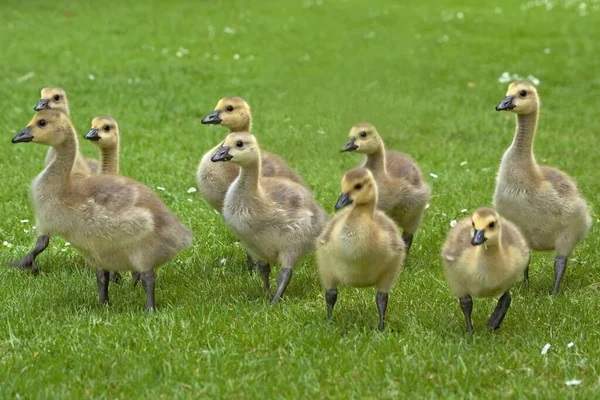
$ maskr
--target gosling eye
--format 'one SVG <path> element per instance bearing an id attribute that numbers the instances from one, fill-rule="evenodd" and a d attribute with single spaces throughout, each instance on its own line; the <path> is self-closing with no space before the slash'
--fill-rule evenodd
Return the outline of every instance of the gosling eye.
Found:
<path id="1" fill-rule="evenodd" d="M 47 124 L 46 120 L 42 119 L 38 121 L 37 125 L 42 128 L 46 126 Z"/>
<path id="2" fill-rule="evenodd" d="M 234 107 L 230 105 L 226 107 L 226 111 L 228 112 L 232 112 L 234 108 L 232 108 Z"/>
<path id="3" fill-rule="evenodd" d="M 243 141 L 240 140 L 236 142 L 236 147 L 241 148 L 242 148 L 244 144 Z"/>
<path id="4" fill-rule="evenodd" d="M 519 94 L 521 98 L 522 96 L 523 98 L 526 97 L 527 93 L 527 91 L 526 90 L 522 90 L 522 92 L 521 90 Z"/>
<path id="5" fill-rule="evenodd" d="M 495 227 L 495 222 L 493 221 L 489 223 L 488 226 L 491 230 L 492 229 Z"/>
<path id="6" fill-rule="evenodd" d="M 472 227 L 475 228 L 475 225 L 473 221 L 472 223 Z"/>
<path id="7" fill-rule="evenodd" d="M 359 183 L 355 185 L 354 188 L 354 189 L 358 190 L 362 189 L 363 185 L 360 183 Z"/>
<path id="8" fill-rule="evenodd" d="M 362 131 L 361 133 L 360 131 L 360 136 L 361 138 L 365 138 L 367 137 L 367 133 L 366 131 Z"/>
<path id="9" fill-rule="evenodd" d="M 53 99 L 57 102 L 60 101 L 60 95 L 55 95 Z"/>
<path id="10" fill-rule="evenodd" d="M 105 125 L 103 128 L 105 132 L 106 130 L 106 132 L 110 131 L 110 127 L 109 125 Z"/>

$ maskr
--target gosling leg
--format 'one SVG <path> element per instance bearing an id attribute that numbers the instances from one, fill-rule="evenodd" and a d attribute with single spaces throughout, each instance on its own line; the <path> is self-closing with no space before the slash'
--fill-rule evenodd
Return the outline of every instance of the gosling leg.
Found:
<path id="1" fill-rule="evenodd" d="M 282 268 L 278 276 L 278 286 L 277 291 L 274 297 L 271 302 L 271 305 L 275 304 L 279 302 L 289 283 L 291 279 L 292 275 L 292 268 Z"/>
<path id="2" fill-rule="evenodd" d="M 325 293 L 325 297 L 327 306 L 327 316 L 328 320 L 331 320 L 332 316 L 332 312 L 337 300 L 337 290 L 338 289 L 335 288 L 331 289 L 327 289 Z"/>
<path id="3" fill-rule="evenodd" d="M 12 262 L 8 264 L 16 268 L 24 269 L 29 270 L 35 274 L 39 273 L 39 268 L 35 262 L 36 257 L 46 249 L 49 243 L 50 236 L 44 235 L 38 237 L 36 243 L 29 253 L 26 254 L 24 258 L 18 261 Z"/>
<path id="4" fill-rule="evenodd" d="M 408 254 L 410 249 L 412 245 L 413 238 L 413 234 L 407 233 L 408 232 L 403 232 L 402 235 L 402 240 L 404 241 L 405 247 L 405 257 L 408 257 Z"/>
<path id="5" fill-rule="evenodd" d="M 257 262 L 257 268 L 258 270 L 261 275 L 263 283 L 263 286 L 265 293 L 268 293 L 270 289 L 270 282 L 269 280 L 271 268 L 269 263 L 265 263 L 265 262 L 261 261 Z"/>
<path id="6" fill-rule="evenodd" d="M 96 277 L 98 289 L 98 299 L 100 305 L 109 305 L 108 287 L 109 289 L 109 272 L 101 269 L 96 269 Z"/>
<path id="7" fill-rule="evenodd" d="M 256 271 L 255 264 L 253 259 L 252 258 L 249 253 L 247 253 L 247 257 L 246 264 L 248 272 L 252 277 Z"/>
<path id="8" fill-rule="evenodd" d="M 511 296 L 509 291 L 506 291 L 499 299 L 497 305 L 489 319 L 489 326 L 494 330 L 499 328 L 506 314 L 511 303 Z"/>
<path id="9" fill-rule="evenodd" d="M 135 287 L 136 287 L 137 283 L 141 280 L 141 274 L 138 272 L 132 272 L 132 286 Z"/>
<path id="10" fill-rule="evenodd" d="M 379 328 L 378 326 L 379 331 L 383 331 L 385 327 L 385 315 L 388 302 L 388 300 L 389 294 L 378 291 L 376 295 L 376 302 L 378 310 L 379 316 Z"/>
<path id="11" fill-rule="evenodd" d="M 465 296 L 467 297 L 462 297 L 459 299 L 462 312 L 463 312 L 465 318 L 466 328 L 467 332 L 472 332 L 473 330 L 471 316 L 473 306 L 472 297 L 470 296 Z"/>
<path id="12" fill-rule="evenodd" d="M 122 276 L 120 273 L 111 271 L 109 274 L 109 280 L 114 283 L 120 283 L 121 279 L 122 281 Z"/>
<path id="13" fill-rule="evenodd" d="M 526 268 L 525 268 L 523 276 L 524 278 L 524 284 L 527 288 L 529 285 L 529 270 L 531 262 L 531 253 L 530 253 Z"/>
<path id="14" fill-rule="evenodd" d="M 156 307 L 155 298 L 155 274 L 154 270 L 144 271 L 144 272 L 140 273 L 140 278 L 144 289 L 146 294 L 146 301 L 145 310 L 148 312 L 154 311 Z"/>
<path id="15" fill-rule="evenodd" d="M 562 279 L 567 266 L 567 256 L 557 256 L 555 260 L 554 268 L 555 272 L 555 281 L 553 289 L 551 293 L 553 295 L 558 294 L 560 285 Z"/>

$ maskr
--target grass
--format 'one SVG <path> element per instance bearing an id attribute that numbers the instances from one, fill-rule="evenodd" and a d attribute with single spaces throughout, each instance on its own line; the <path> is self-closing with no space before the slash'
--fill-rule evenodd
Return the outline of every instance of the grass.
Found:
<path id="1" fill-rule="evenodd" d="M 490 334 L 485 323 L 496 302 L 477 299 L 474 310 L 475 334 L 465 335 L 458 301 L 448 293 L 438 253 L 451 221 L 491 201 L 497 165 L 514 132 L 513 116 L 493 111 L 508 87 L 497 80 L 504 71 L 538 77 L 543 109 L 535 149 L 539 161 L 562 168 L 575 178 L 593 210 L 600 201 L 597 167 L 600 162 L 598 120 L 600 2 L 547 1 L 553 6 L 510 0 L 494 5 L 474 0 L 408 2 L 355 0 L 146 2 L 109 0 L 102 6 L 72 0 L 55 2 L 6 0 L 0 4 L 2 48 L 0 83 L 1 130 L 0 167 L 4 175 L 0 192 L 0 242 L 6 241 L 14 247 L 0 246 L 0 262 L 19 258 L 35 243 L 28 184 L 41 169 L 46 149 L 38 145 L 10 145 L 10 138 L 30 120 L 42 86 L 60 85 L 69 93 L 73 120 L 81 136 L 95 115 L 113 114 L 122 130 L 122 173 L 161 191 L 157 192 L 195 233 L 195 246 L 159 271 L 157 294 L 160 311 L 150 316 L 143 314 L 143 289 L 131 289 L 129 279 L 111 289 L 111 308 L 98 307 L 95 278 L 78 254 L 57 237 L 38 260 L 43 270 L 38 278 L 9 268 L 0 268 L 0 398 L 160 398 L 403 398 L 600 398 L 599 239 L 598 220 L 573 255 L 559 296 L 548 296 L 553 281 L 552 254 L 534 253 L 530 289 L 515 286 L 512 306 L 500 330 Z M 221 220 L 197 194 L 188 194 L 200 156 L 224 137 L 224 128 L 202 126 L 199 119 L 212 110 L 219 97 L 243 95 L 254 108 L 255 132 L 264 148 L 281 155 L 311 183 L 318 201 L 332 213 L 343 172 L 358 163 L 358 156 L 338 153 L 352 124 L 364 120 L 375 123 L 390 148 L 408 152 L 418 161 L 433 190 L 431 205 L 400 282 L 390 296 L 387 332 L 376 332 L 375 290 L 341 289 L 332 324 L 325 321 L 325 304 L 312 255 L 299 265 L 283 303 L 273 308 L 262 295 L 260 280 L 245 273 L 245 255 Z M 90 143 L 81 143 L 84 154 L 96 155 Z M 546 342 L 553 345 L 545 357 L 539 353 Z M 580 386 L 566 386 L 569 379 L 581 379 Z"/>

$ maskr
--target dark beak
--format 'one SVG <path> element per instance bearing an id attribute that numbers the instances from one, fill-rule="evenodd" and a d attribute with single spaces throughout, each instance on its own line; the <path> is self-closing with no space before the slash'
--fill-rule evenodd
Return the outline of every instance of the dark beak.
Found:
<path id="1" fill-rule="evenodd" d="M 472 239 L 471 244 L 475 246 L 480 245 L 486 241 L 488 239 L 486 238 L 485 237 L 485 231 L 483 230 L 478 230 L 476 229 L 475 231 Z"/>
<path id="2" fill-rule="evenodd" d="M 48 108 L 49 101 L 45 99 L 41 99 L 38 103 L 34 108 L 35 111 L 40 111 L 44 109 Z"/>
<path id="3" fill-rule="evenodd" d="M 496 111 L 500 111 L 504 110 L 508 111 L 514 109 L 515 107 L 512 96 L 507 96 L 501 103 L 496 106 Z"/>
<path id="4" fill-rule="evenodd" d="M 89 132 L 83 137 L 86 139 L 92 141 L 98 141 L 102 138 L 98 135 L 99 130 L 95 128 L 91 128 Z"/>
<path id="5" fill-rule="evenodd" d="M 220 111 L 218 110 L 214 110 L 214 111 L 207 115 L 201 122 L 203 124 L 220 124 L 222 121 L 220 117 Z"/>
<path id="6" fill-rule="evenodd" d="M 340 151 L 342 152 L 353 151 L 357 149 L 359 147 L 355 144 L 355 140 L 353 139 L 351 139 Z"/>
<path id="7" fill-rule="evenodd" d="M 31 134 L 31 127 L 26 127 L 20 132 L 15 136 L 13 137 L 12 142 L 13 143 L 22 143 L 31 142 L 34 138 Z"/>
<path id="8" fill-rule="evenodd" d="M 228 146 L 223 146 L 211 157 L 211 161 L 213 162 L 224 161 L 228 161 L 232 159 L 234 157 L 229 153 L 230 147 Z"/>
<path id="9" fill-rule="evenodd" d="M 338 210 L 346 206 L 351 204 L 353 202 L 350 198 L 350 196 L 348 192 L 346 192 L 341 194 L 337 201 L 335 205 L 335 209 Z"/>

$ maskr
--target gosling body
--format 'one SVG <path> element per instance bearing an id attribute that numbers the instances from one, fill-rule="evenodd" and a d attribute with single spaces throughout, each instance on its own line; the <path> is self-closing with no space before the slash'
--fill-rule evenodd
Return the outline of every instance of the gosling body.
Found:
<path id="1" fill-rule="evenodd" d="M 326 290 L 325 295 L 328 311 L 328 318 L 330 318 L 337 299 L 337 289 L 339 285 L 358 287 L 377 286 L 376 302 L 380 316 L 379 329 L 383 331 L 385 324 L 384 320 L 389 293 L 397 280 L 401 271 L 405 255 L 405 244 L 400 238 L 398 228 L 391 218 L 376 209 L 377 199 L 377 185 L 371 172 L 363 168 L 354 168 L 345 174 L 342 183 L 342 194 L 336 205 L 336 209 L 347 208 L 339 212 L 327 225 L 316 242 L 316 259 L 321 280 Z"/>
<path id="2" fill-rule="evenodd" d="M 539 99 L 535 88 L 530 82 L 514 82 L 509 87 L 506 98 L 497 106 L 497 110 L 511 111 L 517 114 L 517 126 L 513 142 L 503 156 L 498 173 L 493 202 L 495 207 L 501 215 L 516 224 L 533 250 L 548 251 L 556 250 L 555 266 L 555 280 L 551 294 L 557 294 L 569 257 L 578 243 L 583 239 L 592 222 L 591 216 L 586 202 L 579 193 L 576 183 L 566 174 L 556 168 L 538 165 L 533 153 L 533 144 L 536 131 L 539 111 Z"/>
<path id="3" fill-rule="evenodd" d="M 492 329 L 499 329 L 511 301 L 510 289 L 522 274 L 526 280 L 530 253 L 525 239 L 517 227 L 509 221 L 501 217 L 495 210 L 488 208 L 480 208 L 469 218 L 465 218 L 450 230 L 442 249 L 442 258 L 445 276 L 452 293 L 460 299 L 461 307 L 465 317 L 467 331 L 472 331 L 471 317 L 472 297 L 500 297 L 496 309 L 490 318 L 489 324 Z"/>
<path id="4" fill-rule="evenodd" d="M 78 148 L 78 142 L 74 130 L 66 114 L 45 109 L 37 113 L 27 127 L 13 138 L 13 143 L 32 142 L 53 146 L 56 151 L 55 157 L 44 171 L 35 178 L 32 184 L 32 196 L 36 218 L 36 230 L 39 235 L 58 235 L 69 241 L 96 270 L 100 303 L 108 303 L 108 287 L 109 271 L 139 271 L 146 294 L 146 310 L 155 308 L 154 290 L 155 280 L 154 270 L 191 245 L 192 234 L 149 188 L 128 178 L 110 175 L 94 175 L 74 179 L 71 174 Z"/>
<path id="5" fill-rule="evenodd" d="M 224 201 L 223 216 L 226 223 L 253 259 L 258 261 L 258 269 L 262 276 L 264 289 L 269 292 L 270 263 L 279 263 L 282 267 L 278 277 L 278 289 L 271 303 L 277 303 L 280 299 L 290 281 L 293 269 L 303 256 L 313 249 L 315 239 L 328 219 L 327 215 L 318 205 L 309 190 L 295 182 L 279 177 L 265 177 L 261 172 L 261 152 L 254 136 L 247 132 L 229 133 L 221 148 L 211 157 L 213 162 L 231 162 L 240 166 L 240 173 L 228 190 Z"/>

